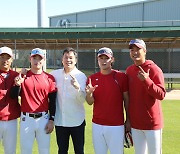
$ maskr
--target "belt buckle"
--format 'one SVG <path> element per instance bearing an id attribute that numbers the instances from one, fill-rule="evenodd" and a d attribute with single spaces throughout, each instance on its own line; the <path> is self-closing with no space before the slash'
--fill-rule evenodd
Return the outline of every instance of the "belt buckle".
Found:
<path id="1" fill-rule="evenodd" d="M 37 118 L 37 114 L 33 114 L 33 118 L 36 119 Z"/>
<path id="2" fill-rule="evenodd" d="M 42 115 L 42 113 L 35 113 L 34 115 L 33 113 L 33 118 L 36 119 L 41 117 Z"/>

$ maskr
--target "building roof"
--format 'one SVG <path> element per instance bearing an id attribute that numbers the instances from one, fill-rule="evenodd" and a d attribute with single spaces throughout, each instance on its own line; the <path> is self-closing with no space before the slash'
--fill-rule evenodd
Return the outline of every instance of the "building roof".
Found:
<path id="1" fill-rule="evenodd" d="M 129 40 L 135 38 L 141 38 L 145 40 L 147 44 L 149 43 L 154 44 L 154 47 L 158 47 L 160 43 L 162 47 L 166 48 L 170 46 L 175 48 L 180 46 L 180 27 L 171 27 L 130 27 L 126 28 L 122 27 L 116 27 L 114 28 L 110 27 L 98 28 L 100 27 L 92 28 L 35 28 L 0 28 L 0 47 L 5 45 L 14 48 L 16 43 L 16 48 L 23 49 L 31 49 L 34 47 L 39 47 L 49 49 L 53 49 L 57 48 L 61 49 L 68 46 L 76 47 L 77 46 L 84 49 L 98 48 L 104 46 L 110 46 L 113 48 L 118 48 L 127 47 Z"/>

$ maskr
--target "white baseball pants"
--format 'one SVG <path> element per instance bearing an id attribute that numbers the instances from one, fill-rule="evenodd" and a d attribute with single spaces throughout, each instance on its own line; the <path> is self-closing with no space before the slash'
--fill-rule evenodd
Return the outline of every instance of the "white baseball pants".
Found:
<path id="1" fill-rule="evenodd" d="M 162 129 L 158 130 L 143 130 L 133 129 L 132 127 L 131 131 L 132 129 L 132 134 L 135 151 L 135 154 L 162 154 Z"/>
<path id="2" fill-rule="evenodd" d="M 7 121 L 0 121 L 0 142 L 2 139 L 2 141 L 4 148 L 4 154 L 16 154 L 16 150 L 17 134 L 17 119 L 13 120 Z"/>
<path id="3" fill-rule="evenodd" d="M 33 117 L 29 117 L 27 113 L 27 115 L 23 115 L 21 112 L 20 132 L 20 138 L 21 150 L 21 154 L 32 154 L 33 142 L 34 144 L 35 137 L 36 139 L 38 144 L 38 148 L 39 154 L 49 154 L 50 152 L 50 134 L 46 134 L 45 129 L 45 127 L 47 123 L 49 118 L 47 113 L 43 112 L 43 116 L 39 118 L 34 119 Z"/>
<path id="4" fill-rule="evenodd" d="M 118 126 L 108 126 L 100 125 L 93 123 L 92 126 L 93 144 L 95 152 L 95 154 L 107 154 L 109 148 L 110 153 L 113 154 L 123 154 L 124 150 L 124 125 Z"/>

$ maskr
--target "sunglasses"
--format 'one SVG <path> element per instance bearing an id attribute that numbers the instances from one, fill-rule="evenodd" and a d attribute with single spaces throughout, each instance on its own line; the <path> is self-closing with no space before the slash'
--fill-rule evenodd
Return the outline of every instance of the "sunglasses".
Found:
<path id="1" fill-rule="evenodd" d="M 37 55 L 35 54 L 43 55 L 44 57 L 44 52 L 41 50 L 32 50 L 31 55 Z"/>
<path id="2" fill-rule="evenodd" d="M 107 50 L 102 50 L 104 49 L 100 50 L 96 53 L 99 54 L 108 54 L 112 55 L 112 52 L 111 52 Z"/>
<path id="3" fill-rule="evenodd" d="M 140 43 L 136 40 L 132 40 L 129 42 L 129 46 L 130 45 L 137 43 Z"/>

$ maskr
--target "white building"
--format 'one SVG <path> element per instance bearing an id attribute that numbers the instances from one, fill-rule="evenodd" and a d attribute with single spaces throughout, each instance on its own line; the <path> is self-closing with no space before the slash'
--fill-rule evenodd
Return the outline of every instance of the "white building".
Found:
<path id="1" fill-rule="evenodd" d="M 50 27 L 136 27 L 159 26 L 180 26 L 180 1 L 178 0 L 146 0 L 139 2 L 133 3 L 111 7 L 109 7 L 98 9 L 79 12 L 54 16 L 49 17 L 50 25 Z"/>
<path id="2" fill-rule="evenodd" d="M 163 70 L 165 72 L 180 72 L 180 67 L 179 63 L 180 55 L 180 36 L 174 37 L 174 35 L 179 34 L 174 31 L 173 38 L 170 32 L 168 36 L 168 31 L 171 31 L 172 28 L 180 26 L 180 0 L 146 0 L 139 2 L 116 6 L 78 12 L 49 17 L 49 21 L 50 27 L 69 28 L 92 28 L 96 29 L 104 27 L 107 28 L 118 28 L 118 30 L 126 30 L 126 33 L 121 33 L 120 36 L 116 36 L 117 38 L 110 42 L 102 37 L 101 42 L 104 45 L 109 45 L 109 47 L 113 47 L 113 50 L 117 52 L 116 63 L 116 68 L 124 69 L 131 63 L 128 57 L 129 55 L 127 47 L 128 41 L 134 37 L 138 38 L 139 37 L 143 38 L 147 44 L 149 52 L 148 51 L 147 57 L 154 60 Z M 133 28 L 142 28 L 134 34 L 133 32 Z M 164 33 L 160 33 L 156 31 L 158 29 L 164 30 Z M 96 49 L 96 42 L 92 46 Z M 168 30 L 163 28 L 170 27 Z M 127 46 L 123 46 L 124 43 Z M 127 58 L 128 60 L 123 61 Z M 124 39 L 121 41 L 122 37 Z"/>

